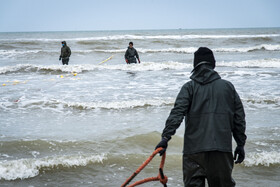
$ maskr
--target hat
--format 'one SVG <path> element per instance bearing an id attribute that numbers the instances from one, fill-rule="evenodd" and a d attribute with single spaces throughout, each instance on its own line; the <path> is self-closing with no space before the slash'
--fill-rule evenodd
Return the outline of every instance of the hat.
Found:
<path id="1" fill-rule="evenodd" d="M 192 72 L 198 67 L 203 64 L 210 64 L 213 68 L 214 70 L 215 66 L 215 61 L 216 63 L 212 50 L 208 49 L 210 48 L 204 47 L 200 47 L 194 54 L 194 64 L 193 62 L 194 70 L 193 68 Z"/>

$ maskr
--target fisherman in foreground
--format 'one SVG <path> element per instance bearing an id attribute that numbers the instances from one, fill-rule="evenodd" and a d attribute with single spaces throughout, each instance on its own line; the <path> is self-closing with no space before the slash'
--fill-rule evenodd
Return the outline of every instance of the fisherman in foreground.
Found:
<path id="1" fill-rule="evenodd" d="M 183 158 L 183 178 L 185 187 L 195 186 L 200 187 L 205 186 L 205 178 L 207 180 L 209 187 L 230 187 L 235 186 L 235 182 L 232 177 L 233 162 L 240 163 L 244 160 L 245 156 L 244 146 L 246 139 L 245 130 L 246 126 L 244 109 L 241 101 L 233 85 L 228 81 L 222 79 L 216 71 L 214 71 L 215 65 L 215 59 L 212 51 L 205 47 L 200 47 L 194 54 L 194 67 L 192 76 L 190 77 L 192 80 L 183 85 L 176 99 L 174 107 L 171 111 L 162 134 L 162 139 L 156 147 L 166 148 L 160 154 L 162 155 L 168 146 L 168 142 L 175 133 L 185 116 L 185 128 Z M 232 149 L 232 135 L 237 143 L 233 158 Z"/>
<path id="2" fill-rule="evenodd" d="M 68 65 L 69 59 L 71 55 L 71 51 L 69 47 L 67 46 L 66 41 L 62 41 L 61 44 L 62 42 L 61 52 L 61 56 L 60 54 L 59 60 L 63 59 L 62 60 L 62 64 L 64 65 Z"/>
<path id="3" fill-rule="evenodd" d="M 127 48 L 124 58 L 125 56 L 125 60 L 127 64 L 136 63 L 137 63 L 136 60 L 137 57 L 137 59 L 140 64 L 140 61 L 139 56 L 137 51 L 133 46 L 133 42 L 129 42 L 129 45 L 128 50 Z M 135 57 L 136 55 L 136 58 Z"/>

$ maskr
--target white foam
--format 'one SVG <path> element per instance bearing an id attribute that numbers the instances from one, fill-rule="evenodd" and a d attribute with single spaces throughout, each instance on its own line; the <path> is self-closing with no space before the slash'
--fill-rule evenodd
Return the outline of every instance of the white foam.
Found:
<path id="1" fill-rule="evenodd" d="M 55 102 L 61 103 L 64 105 L 68 107 L 75 107 L 85 109 L 94 109 L 98 108 L 107 109 L 126 109 L 139 107 L 150 106 L 155 106 L 170 105 L 174 103 L 174 98 L 163 98 L 159 99 L 148 99 L 136 100 L 122 101 L 102 102 L 72 102 L 58 101 L 58 100 Z"/>
<path id="2" fill-rule="evenodd" d="M 280 45 L 264 44 L 260 45 L 254 46 L 245 47 L 231 48 L 214 48 L 213 51 L 216 52 L 237 52 L 244 53 L 256 50 L 261 50 L 261 49 L 269 51 L 280 51 Z M 185 48 L 169 48 L 157 49 L 153 49 L 137 48 L 137 51 L 141 53 L 162 53 L 160 52 L 167 53 L 183 53 L 190 54 L 194 53 L 197 49 L 196 47 L 187 47 Z M 92 50 L 96 52 L 115 53 L 123 53 L 127 50 L 125 49 L 106 50 L 98 49 Z"/>
<path id="3" fill-rule="evenodd" d="M 226 62 L 216 62 L 217 67 L 218 66 L 225 67 L 249 67 L 254 68 L 252 67 L 267 68 L 271 68 L 275 67 L 276 68 L 280 68 L 280 59 L 276 59 L 274 58 L 272 59 L 266 59 L 248 60 L 244 61 Z"/>
<path id="4" fill-rule="evenodd" d="M 280 153 L 275 151 L 271 151 L 273 152 L 265 152 L 255 153 L 257 152 L 252 153 L 248 153 L 244 161 L 244 165 L 248 167 L 255 166 L 265 166 L 269 167 L 270 165 L 279 164 L 280 164 Z"/>
<path id="5" fill-rule="evenodd" d="M 280 45 L 264 44 L 260 45 L 254 46 L 245 47 L 235 48 L 214 48 L 213 51 L 218 52 L 239 52 L 243 53 L 252 51 L 257 50 L 261 50 L 261 49 L 269 51 L 279 51 L 280 49 Z"/>
<path id="6" fill-rule="evenodd" d="M 8 180 L 23 179 L 29 178 L 37 176 L 42 168 L 54 168 L 58 166 L 68 167 L 79 166 L 85 166 L 91 163 L 101 163 L 106 159 L 106 155 L 69 155 L 67 156 L 60 156 L 48 157 L 36 159 L 37 158 L 28 159 L 24 159 L 5 161 L 1 161 L 0 164 L 0 179 Z"/>
<path id="7" fill-rule="evenodd" d="M 256 50 L 276 51 L 280 51 L 280 45 L 264 44 L 261 45 L 244 47 L 226 48 L 214 48 L 213 51 L 216 52 L 233 52 L 231 53 L 238 52 L 243 53 L 250 52 Z M 59 52 L 54 50 L 16 50 L 12 49 L 14 50 L 0 50 L 0 55 L 5 58 L 9 58 L 18 57 L 35 54 L 36 55 L 38 55 L 38 53 L 43 54 L 55 53 L 59 54 Z M 183 53 L 190 54 L 194 53 L 197 49 L 196 47 L 186 47 L 184 48 L 171 48 L 155 49 L 137 48 L 137 51 L 141 53 Z M 103 49 L 83 50 L 72 50 L 73 55 L 74 54 L 86 54 L 94 52 L 115 53 L 125 53 L 126 49 L 126 48 L 122 49 L 104 50 Z"/>
<path id="8" fill-rule="evenodd" d="M 125 64 L 109 65 L 105 64 L 99 65 L 86 64 L 80 65 L 71 65 L 67 66 L 55 65 L 50 65 L 44 66 L 46 65 L 24 64 L 20 64 L 13 66 L 8 66 L 0 67 L 0 74 L 9 73 L 9 72 L 26 71 L 38 71 L 42 70 L 51 71 L 58 71 L 70 73 L 71 72 L 75 72 L 79 73 L 85 71 L 89 71 L 106 69 L 111 70 L 135 71 L 156 71 L 170 69 L 175 69 L 175 70 L 179 69 L 192 68 L 192 64 L 188 64 L 170 61 L 161 63 L 151 62 L 141 62 L 141 64 L 134 64 L 128 65 L 124 63 Z"/>
<path id="9" fill-rule="evenodd" d="M 132 39 L 136 40 L 155 39 L 168 39 L 176 40 L 197 39 L 221 39 L 226 38 L 224 39 L 231 38 L 262 38 L 279 37 L 280 35 L 278 34 L 266 34 L 246 35 L 243 34 L 239 35 L 200 35 L 191 34 L 187 35 L 113 35 L 105 36 L 93 37 L 73 38 L 65 38 L 65 40 L 70 41 L 76 41 L 107 40 L 119 40 Z M 60 42 L 61 40 L 62 39 L 50 38 L 18 38 L 16 39 L 0 39 L 0 41 L 33 41 L 52 42 Z"/>

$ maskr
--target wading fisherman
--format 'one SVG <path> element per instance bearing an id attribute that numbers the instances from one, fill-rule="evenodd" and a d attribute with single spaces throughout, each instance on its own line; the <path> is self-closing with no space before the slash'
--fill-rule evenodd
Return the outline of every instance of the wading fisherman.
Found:
<path id="1" fill-rule="evenodd" d="M 125 60 L 127 64 L 136 63 L 137 63 L 136 61 L 136 57 L 138 61 L 140 64 L 140 61 L 139 56 L 137 51 L 133 46 L 133 42 L 129 42 L 128 50 L 127 48 L 124 58 L 125 56 Z"/>
<path id="2" fill-rule="evenodd" d="M 67 46 L 66 41 L 62 41 L 61 44 L 62 42 L 61 53 L 59 59 L 60 61 L 62 58 L 62 64 L 64 65 L 68 65 L 69 59 L 71 55 L 71 51 L 69 47 Z"/>
<path id="3" fill-rule="evenodd" d="M 174 107 L 171 111 L 162 134 L 162 139 L 156 147 L 157 148 L 161 147 L 165 149 L 160 154 L 162 155 L 168 146 L 168 142 L 175 133 L 185 116 L 185 128 L 183 158 L 183 178 L 185 187 L 195 186 L 200 187 L 205 186 L 205 178 L 207 180 L 209 187 L 230 187 L 235 186 L 235 182 L 232 177 L 233 162 L 240 163 L 244 160 L 245 156 L 244 146 L 246 139 L 245 130 L 246 126 L 244 109 L 241 101 L 233 85 L 228 81 L 222 79 L 216 71 L 214 71 L 215 65 L 215 59 L 212 51 L 205 47 L 200 47 L 194 54 L 194 66 L 193 73 L 190 78 L 191 80 L 183 85 L 176 99 Z M 237 144 L 233 158 L 232 149 L 232 135 Z"/>

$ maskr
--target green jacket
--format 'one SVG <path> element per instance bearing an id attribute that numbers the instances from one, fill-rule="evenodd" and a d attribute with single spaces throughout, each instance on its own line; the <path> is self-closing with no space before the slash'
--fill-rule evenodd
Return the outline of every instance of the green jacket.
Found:
<path id="1" fill-rule="evenodd" d="M 129 60 L 128 61 L 128 63 L 136 63 L 136 62 L 135 55 L 136 57 L 139 61 L 139 57 L 138 53 L 136 49 L 132 47 L 133 48 L 128 47 L 128 49 L 126 51 L 125 55 L 125 59 Z"/>
<path id="2" fill-rule="evenodd" d="M 66 45 L 66 42 L 65 44 L 62 48 L 61 46 L 61 53 L 60 57 L 63 58 L 69 58 L 71 56 L 71 52 L 70 48 Z"/>
<path id="3" fill-rule="evenodd" d="M 192 154 L 201 152 L 212 151 L 232 152 L 232 135 L 238 145 L 245 145 L 246 138 L 245 131 L 246 126 L 244 109 L 241 101 L 233 85 L 228 81 L 221 79 L 218 73 L 206 65 L 203 65 L 190 77 L 192 80 L 183 85 L 176 99 L 174 107 L 171 111 L 162 134 L 162 137 L 169 139 L 175 134 L 176 130 L 180 125 L 185 116 L 185 124 L 184 147 L 183 154 Z"/>

